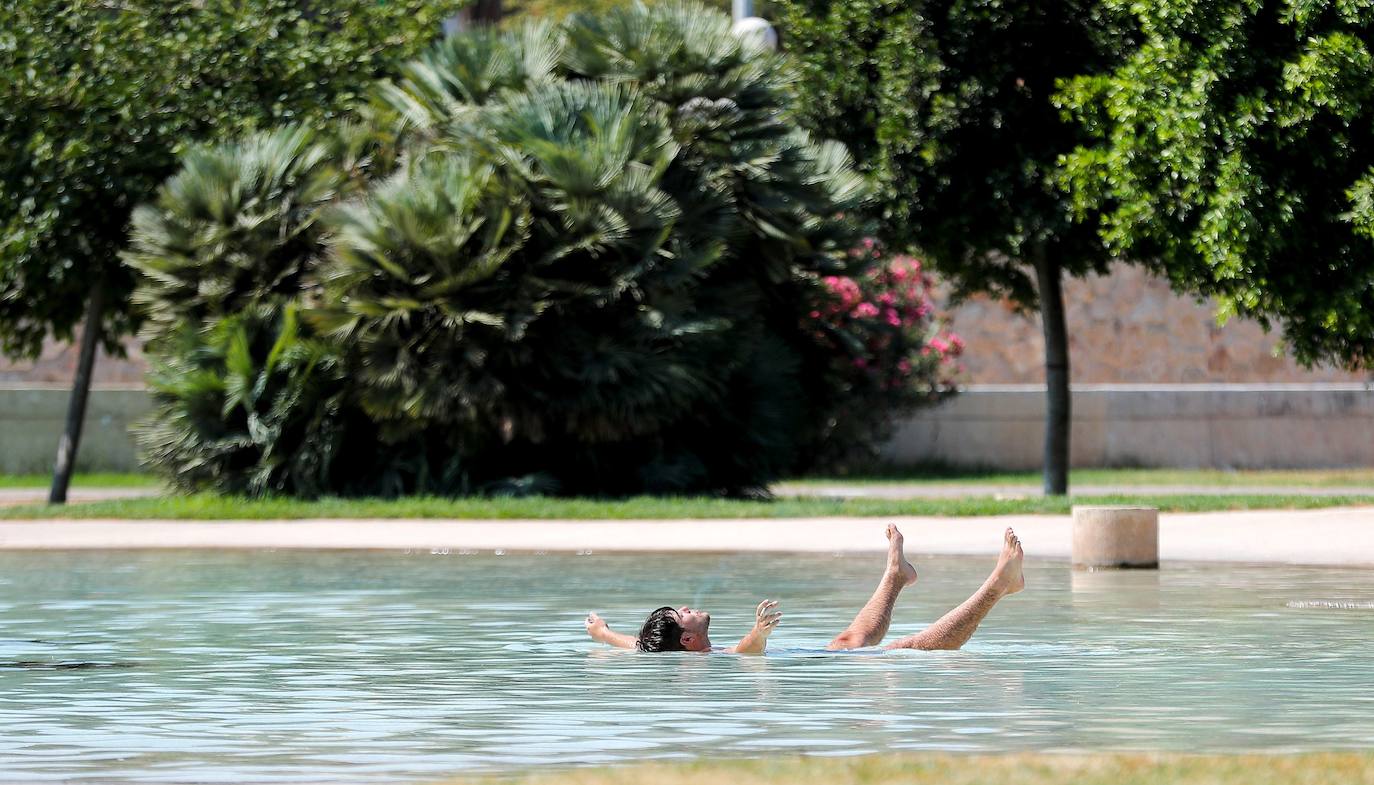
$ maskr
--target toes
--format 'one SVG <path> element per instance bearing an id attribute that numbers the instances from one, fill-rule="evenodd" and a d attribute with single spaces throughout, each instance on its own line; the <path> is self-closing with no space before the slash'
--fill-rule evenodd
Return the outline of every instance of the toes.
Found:
<path id="1" fill-rule="evenodd" d="M 1009 529 L 1010 536 L 1008 542 L 1008 548 L 1014 557 L 1023 555 L 1022 543 L 1018 537 Z"/>

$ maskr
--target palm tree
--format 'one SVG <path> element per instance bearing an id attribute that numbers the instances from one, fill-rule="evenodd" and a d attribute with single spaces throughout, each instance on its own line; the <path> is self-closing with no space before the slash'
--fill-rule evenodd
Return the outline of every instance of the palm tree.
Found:
<path id="1" fill-rule="evenodd" d="M 154 411 L 135 431 L 146 463 L 180 487 L 254 493 L 283 492 L 313 496 L 333 486 L 332 465 L 342 435 L 339 360 L 334 347 L 303 332 L 298 313 L 309 275 L 323 253 L 321 214 L 350 185 L 338 144 L 298 126 L 249 137 L 237 143 L 194 150 L 185 157 L 182 170 L 162 188 L 157 204 L 135 211 L 133 243 L 124 260 L 143 275 L 135 300 L 147 314 L 143 336 L 149 343 Z"/>
<path id="2" fill-rule="evenodd" d="M 624 7 L 554 25 L 533 23 L 507 31 L 483 29 L 445 40 L 376 89 L 355 123 L 322 156 L 304 132 L 286 132 L 192 155 L 151 210 L 139 214 L 139 242 L 129 260 L 147 276 L 142 301 L 164 313 L 153 321 L 154 351 L 166 361 L 155 381 L 161 421 L 143 432 L 154 465 L 199 484 L 255 492 L 515 492 L 618 493 L 758 490 L 811 449 L 844 388 L 827 372 L 834 350 L 802 322 L 825 274 L 860 270 L 871 261 L 849 253 L 867 190 L 840 146 L 812 141 L 791 119 L 792 76 L 785 58 L 731 34 L 729 18 L 696 4 Z M 347 439 L 371 457 L 366 472 L 346 471 L 331 462 Z"/>

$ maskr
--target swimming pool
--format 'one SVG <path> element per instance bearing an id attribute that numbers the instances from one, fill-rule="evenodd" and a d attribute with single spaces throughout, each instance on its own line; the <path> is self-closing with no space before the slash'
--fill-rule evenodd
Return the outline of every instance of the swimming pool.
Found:
<path id="1" fill-rule="evenodd" d="M 248 552 L 0 553 L 0 779 L 164 782 L 417 781 L 458 773 L 669 758 L 797 753 L 844 755 L 890 750 L 1001 751 L 1035 750 L 1296 751 L 1374 747 L 1374 570 L 1170 565 L 1160 572 L 1074 573 L 1066 563 L 1028 562 L 1028 590 L 1001 603 L 963 652 L 819 652 L 868 596 L 882 564 L 881 556 L 705 555 L 682 556 Z M 781 598 L 786 615 L 766 658 L 636 654 L 599 647 L 586 638 L 580 621 L 590 609 L 628 633 L 655 605 L 687 603 L 713 611 L 712 640 L 731 644 L 749 625 L 753 607 L 763 597 Z M 918 629 L 971 592 L 993 560 L 915 557 L 922 578 L 900 601 L 889 638 Z"/>

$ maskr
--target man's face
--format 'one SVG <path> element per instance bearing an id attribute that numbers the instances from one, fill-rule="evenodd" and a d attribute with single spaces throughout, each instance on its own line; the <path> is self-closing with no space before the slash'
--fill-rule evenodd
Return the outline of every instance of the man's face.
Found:
<path id="1" fill-rule="evenodd" d="M 710 615 L 704 611 L 683 606 L 676 610 L 676 614 L 679 625 L 683 628 L 681 639 L 683 646 L 687 649 L 693 651 L 703 651 L 709 649 L 710 645 L 708 634 Z"/>

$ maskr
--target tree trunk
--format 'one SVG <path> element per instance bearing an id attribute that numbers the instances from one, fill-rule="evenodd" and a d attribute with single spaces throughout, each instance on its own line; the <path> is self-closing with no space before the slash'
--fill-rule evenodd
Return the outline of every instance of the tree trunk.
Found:
<path id="1" fill-rule="evenodd" d="M 494 25 L 500 22 L 503 15 L 502 0 L 476 0 L 445 21 L 442 27 L 444 35 L 449 36 L 480 26 Z"/>
<path id="2" fill-rule="evenodd" d="M 469 18 L 473 25 L 493 25 L 499 23 L 503 16 L 502 0 L 478 0 L 466 9 L 469 14 Z"/>
<path id="3" fill-rule="evenodd" d="M 1071 402 L 1069 379 L 1069 355 L 1061 283 L 1062 271 L 1057 263 L 1048 259 L 1042 246 L 1035 250 L 1035 264 L 1045 349 L 1045 365 L 1047 388 L 1047 410 L 1043 465 L 1043 486 L 1045 495 L 1065 495 L 1068 490 L 1068 475 L 1070 452 Z"/>
<path id="4" fill-rule="evenodd" d="M 65 429 L 59 442 L 49 500 L 49 504 L 65 504 L 83 427 L 88 396 L 97 347 L 100 343 L 105 294 L 103 275 L 96 281 L 87 304 L 83 324 L 78 365 L 70 397 Z"/>

